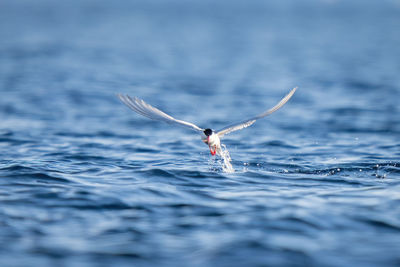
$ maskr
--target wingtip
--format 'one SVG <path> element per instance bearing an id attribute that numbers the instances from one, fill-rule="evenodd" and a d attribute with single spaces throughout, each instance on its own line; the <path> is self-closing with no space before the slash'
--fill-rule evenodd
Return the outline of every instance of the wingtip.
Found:
<path id="1" fill-rule="evenodd" d="M 121 101 L 124 97 L 125 96 L 121 93 L 117 93 L 116 95 Z"/>
<path id="2" fill-rule="evenodd" d="M 285 99 L 289 100 L 294 94 L 298 88 L 297 86 L 292 89 L 290 91 L 285 97 L 284 99 Z"/>
<path id="3" fill-rule="evenodd" d="M 132 99 L 136 101 L 139 99 L 136 97 L 131 98 L 133 97 L 131 97 L 127 94 L 117 93 L 116 95 L 118 98 L 124 102 L 126 101 L 123 101 L 128 99 L 132 101 Z"/>

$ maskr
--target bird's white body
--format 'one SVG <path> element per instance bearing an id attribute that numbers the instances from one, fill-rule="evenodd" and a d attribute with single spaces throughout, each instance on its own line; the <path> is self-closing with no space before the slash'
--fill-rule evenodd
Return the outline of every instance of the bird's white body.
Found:
<path id="1" fill-rule="evenodd" d="M 220 155 L 221 153 L 221 144 L 219 136 L 213 131 L 211 135 L 207 136 L 203 134 L 202 135 L 202 141 L 208 145 L 210 149 L 210 153 L 213 155 L 218 154 L 216 155 Z"/>
<path id="2" fill-rule="evenodd" d="M 141 99 L 135 97 L 133 98 L 127 95 L 123 95 L 119 94 L 118 96 L 123 103 L 139 114 L 154 120 L 164 121 L 164 122 L 185 127 L 200 133 L 202 136 L 202 141 L 208 145 L 212 155 L 221 155 L 221 143 L 220 138 L 226 134 L 248 127 L 253 124 L 257 120 L 266 117 L 279 109 L 290 99 L 297 89 L 297 87 L 293 89 L 273 107 L 262 113 L 240 122 L 232 124 L 217 131 L 214 131 L 209 128 L 203 129 L 192 123 L 177 119 L 152 106 Z"/>

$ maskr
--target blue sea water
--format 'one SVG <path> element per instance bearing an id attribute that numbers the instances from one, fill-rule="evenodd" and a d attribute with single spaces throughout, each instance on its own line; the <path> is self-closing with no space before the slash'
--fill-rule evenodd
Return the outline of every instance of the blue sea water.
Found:
<path id="1" fill-rule="evenodd" d="M 290 1 L 155 1 L 99 1 L 1 0 L 0 5 L 0 266 L 387 266 L 400 266 L 400 2 L 395 0 L 369 1 L 312 0 Z M 190 131 L 147 119 L 131 111 L 117 99 L 116 93 L 126 93 L 143 99 L 178 118 L 216 129 L 256 114 L 274 105 L 294 86 L 300 87 L 293 98 L 279 111 L 246 129 L 226 136 L 223 141 L 231 155 L 234 173 L 224 173 L 220 159 L 212 159 L 206 146 Z"/>

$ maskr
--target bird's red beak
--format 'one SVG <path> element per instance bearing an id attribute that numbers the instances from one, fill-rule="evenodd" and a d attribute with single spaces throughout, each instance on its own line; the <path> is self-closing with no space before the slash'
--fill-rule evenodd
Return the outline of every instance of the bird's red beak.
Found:
<path id="1" fill-rule="evenodd" d="M 215 146 L 214 149 L 214 150 L 210 147 L 212 146 L 209 146 L 210 152 L 212 156 L 215 156 L 217 150 Z"/>

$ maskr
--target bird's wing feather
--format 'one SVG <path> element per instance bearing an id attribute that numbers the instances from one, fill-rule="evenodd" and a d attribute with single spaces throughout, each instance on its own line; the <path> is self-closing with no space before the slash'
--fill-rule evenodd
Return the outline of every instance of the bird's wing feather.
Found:
<path id="1" fill-rule="evenodd" d="M 192 123 L 176 119 L 169 115 L 154 107 L 147 103 L 143 100 L 136 97 L 132 98 L 128 95 L 118 94 L 119 99 L 126 105 L 134 111 L 141 115 L 151 119 L 161 121 L 172 124 L 176 124 L 180 126 L 186 127 L 198 131 L 203 131 L 205 130 Z"/>
<path id="2" fill-rule="evenodd" d="M 294 87 L 280 102 L 270 109 L 264 112 L 246 120 L 236 123 L 230 125 L 218 131 L 217 132 L 218 136 L 221 137 L 226 134 L 245 128 L 250 126 L 258 119 L 260 119 L 269 115 L 281 108 L 286 102 L 290 99 L 297 89 L 297 87 Z"/>

